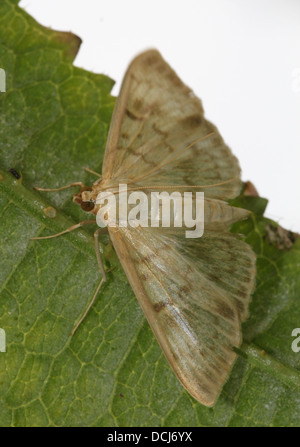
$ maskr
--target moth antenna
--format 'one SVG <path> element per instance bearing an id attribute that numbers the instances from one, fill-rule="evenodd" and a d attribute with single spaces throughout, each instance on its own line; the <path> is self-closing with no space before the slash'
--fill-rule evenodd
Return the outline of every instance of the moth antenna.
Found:
<path id="1" fill-rule="evenodd" d="M 102 179 L 102 175 L 98 173 L 95 171 L 94 171 L 87 167 L 84 167 L 83 169 L 88 172 L 96 176 L 101 179 Z"/>
<path id="2" fill-rule="evenodd" d="M 42 237 L 33 237 L 29 239 L 31 240 L 41 240 L 54 238 L 62 235 L 75 230 L 87 224 L 95 224 L 96 221 L 94 220 L 85 220 L 87 221 L 82 221 L 70 227 L 63 231 L 56 234 L 51 235 Z"/>
<path id="3" fill-rule="evenodd" d="M 68 185 L 62 187 L 56 188 L 42 188 L 34 186 L 33 188 L 36 190 L 40 191 L 49 192 L 59 191 L 67 189 L 73 187 L 79 186 L 83 188 L 86 186 L 81 182 L 75 182 Z"/>

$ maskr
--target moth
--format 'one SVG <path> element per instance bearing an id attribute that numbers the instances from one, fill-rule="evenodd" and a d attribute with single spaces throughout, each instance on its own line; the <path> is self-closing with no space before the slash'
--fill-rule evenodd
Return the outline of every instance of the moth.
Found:
<path id="1" fill-rule="evenodd" d="M 119 184 L 127 184 L 130 190 L 142 190 L 147 194 L 159 190 L 189 191 L 194 190 L 204 191 L 204 233 L 202 238 L 185 239 L 183 228 L 141 227 L 108 227 L 110 238 L 131 286 L 166 358 L 181 383 L 196 400 L 207 406 L 214 405 L 229 374 L 236 357 L 233 347 L 241 345 L 241 323 L 247 318 L 249 300 L 254 287 L 255 269 L 255 256 L 249 245 L 238 236 L 229 232 L 230 224 L 249 217 L 249 211 L 231 206 L 226 202 L 240 193 L 242 185 L 238 161 L 224 142 L 216 127 L 205 118 L 201 102 L 181 80 L 156 50 L 149 50 L 136 57 L 127 70 L 113 114 L 105 151 L 101 175 L 89 170 L 99 177 L 90 188 L 79 182 L 56 189 L 60 190 L 70 187 L 80 187 L 80 191 L 74 195 L 73 200 L 89 213 L 96 215 L 100 206 L 96 199 L 99 191 L 115 191 Z M 94 296 L 76 328 L 86 315 L 106 278 L 98 246 L 99 228 L 95 233 L 95 249 L 102 278 Z M 53 237 L 71 231 L 95 220 L 88 220 L 75 225 Z M 49 191 L 53 189 L 36 189 Z"/>

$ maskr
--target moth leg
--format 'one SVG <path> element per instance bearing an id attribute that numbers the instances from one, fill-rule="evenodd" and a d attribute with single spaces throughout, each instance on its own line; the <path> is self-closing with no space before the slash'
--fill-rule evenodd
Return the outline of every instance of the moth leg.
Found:
<path id="1" fill-rule="evenodd" d="M 107 232 L 107 228 L 106 227 L 104 228 L 99 228 L 95 231 L 94 236 L 94 244 L 97 261 L 99 269 L 100 272 L 105 282 L 106 280 L 106 275 L 103 262 L 101 256 L 99 249 L 99 235 Z"/>
<path id="2" fill-rule="evenodd" d="M 93 304 L 103 283 L 104 282 L 104 278 L 101 278 L 101 280 L 93 296 L 91 301 L 85 311 L 83 315 L 80 319 L 76 324 L 73 329 L 71 333 L 71 336 L 73 336 L 76 331 L 86 316 Z"/>
<path id="3" fill-rule="evenodd" d="M 94 303 L 97 296 L 102 285 L 106 280 L 106 275 L 103 262 L 101 258 L 101 257 L 99 249 L 99 234 L 103 233 L 107 231 L 107 228 L 99 228 L 95 231 L 94 236 L 95 251 L 100 272 L 102 276 L 102 277 L 96 290 L 91 300 L 84 313 L 80 319 L 76 324 L 73 329 L 71 333 L 72 337 L 88 313 L 90 309 Z"/>
<path id="4" fill-rule="evenodd" d="M 72 231 L 83 226 L 87 224 L 94 224 L 97 222 L 94 220 L 84 220 L 86 221 L 82 221 L 77 224 L 73 225 L 65 230 L 56 234 L 42 237 L 33 237 L 29 239 L 31 240 L 40 240 L 54 238 L 62 235 Z"/>
<path id="5" fill-rule="evenodd" d="M 86 186 L 81 182 L 75 182 L 68 185 L 62 187 L 56 188 L 42 188 L 34 186 L 33 188 L 39 191 L 49 191 L 47 192 L 59 191 L 67 189 L 73 187 L 79 186 L 83 188 Z"/>

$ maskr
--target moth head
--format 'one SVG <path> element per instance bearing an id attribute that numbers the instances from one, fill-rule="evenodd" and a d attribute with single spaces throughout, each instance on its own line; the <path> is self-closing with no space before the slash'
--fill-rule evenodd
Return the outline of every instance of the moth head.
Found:
<path id="1" fill-rule="evenodd" d="M 80 205 L 83 210 L 87 212 L 94 212 L 95 207 L 95 203 L 94 194 L 91 187 L 84 187 L 82 188 L 81 188 L 80 192 L 76 194 L 74 194 L 73 198 L 73 202 L 74 202 Z"/>

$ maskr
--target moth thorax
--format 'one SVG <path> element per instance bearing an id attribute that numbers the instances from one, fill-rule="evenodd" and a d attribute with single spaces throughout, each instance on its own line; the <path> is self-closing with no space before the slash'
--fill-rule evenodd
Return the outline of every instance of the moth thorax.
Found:
<path id="1" fill-rule="evenodd" d="M 92 196 L 93 196 L 93 192 L 91 191 L 83 191 L 81 194 L 82 201 L 85 202 L 94 202 L 94 200 Z"/>

